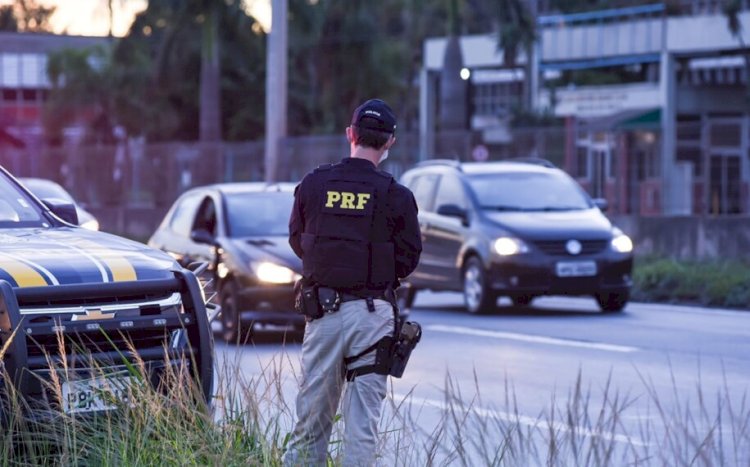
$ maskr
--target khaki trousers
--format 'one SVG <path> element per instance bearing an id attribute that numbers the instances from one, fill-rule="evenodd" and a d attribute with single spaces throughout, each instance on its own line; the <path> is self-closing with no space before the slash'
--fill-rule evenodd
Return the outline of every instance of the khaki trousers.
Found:
<path id="1" fill-rule="evenodd" d="M 344 358 L 357 355 L 386 335 L 392 335 L 394 330 L 394 318 L 392 305 L 382 300 L 374 300 L 375 312 L 369 311 L 365 300 L 356 300 L 343 303 L 338 311 L 307 323 L 302 346 L 302 378 L 296 402 L 297 422 L 282 462 L 286 466 L 326 466 L 329 440 L 344 384 Z M 377 428 L 387 387 L 387 376 L 373 373 L 356 377 L 353 382 L 347 382 L 342 407 L 344 425 L 342 466 L 370 466 L 375 464 L 375 454 L 378 438 Z M 349 369 L 374 363 L 375 355 L 375 350 L 350 364 Z"/>

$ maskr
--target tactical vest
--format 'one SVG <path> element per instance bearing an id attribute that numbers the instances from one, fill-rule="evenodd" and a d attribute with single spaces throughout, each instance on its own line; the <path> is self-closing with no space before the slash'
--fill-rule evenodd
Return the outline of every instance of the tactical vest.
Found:
<path id="1" fill-rule="evenodd" d="M 344 290 L 369 289 L 383 289 L 396 280 L 394 250 L 386 214 L 388 189 L 393 181 L 392 176 L 383 172 L 348 168 L 344 163 L 319 167 L 315 172 L 316 177 L 312 181 L 318 189 L 312 208 L 318 212 L 317 221 L 306 226 L 302 237 L 303 255 L 303 274 L 320 285 Z"/>

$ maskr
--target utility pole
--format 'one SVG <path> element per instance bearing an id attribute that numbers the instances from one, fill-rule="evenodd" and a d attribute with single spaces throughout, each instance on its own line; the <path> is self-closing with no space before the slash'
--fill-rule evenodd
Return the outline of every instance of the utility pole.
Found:
<path id="1" fill-rule="evenodd" d="M 278 180 L 279 163 L 282 147 L 281 143 L 287 134 L 287 22 L 288 0 L 272 0 L 272 22 L 271 31 L 268 37 L 267 54 L 266 97 L 266 127 L 265 150 L 265 182 L 273 182 Z"/>

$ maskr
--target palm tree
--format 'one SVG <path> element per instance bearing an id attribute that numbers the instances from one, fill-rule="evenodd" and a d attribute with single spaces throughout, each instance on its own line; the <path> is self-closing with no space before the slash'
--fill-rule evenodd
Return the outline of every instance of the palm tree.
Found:
<path id="1" fill-rule="evenodd" d="M 450 0 L 450 29 L 445 51 L 443 67 L 440 79 L 440 124 L 441 130 L 462 130 L 466 128 L 467 118 L 467 94 L 468 88 L 467 81 L 461 78 L 460 74 L 463 67 L 463 58 L 459 40 L 460 24 L 457 0 Z"/>
<path id="2" fill-rule="evenodd" d="M 162 7 L 174 12 L 174 21 L 170 23 L 157 55 L 156 78 L 157 82 L 165 73 L 165 69 L 168 65 L 169 58 L 175 47 L 179 47 L 176 38 L 185 29 L 197 22 L 201 25 L 201 68 L 200 77 L 199 140 L 205 142 L 216 142 L 222 139 L 220 93 L 221 74 L 219 49 L 218 22 L 222 0 L 161 0 Z"/>
<path id="3" fill-rule="evenodd" d="M 535 92 L 531 87 L 532 82 L 531 78 L 534 47 L 537 38 L 536 25 L 536 0 L 499 0 L 497 4 L 496 18 L 499 31 L 498 40 L 498 46 L 503 52 L 505 66 L 512 67 L 516 66 L 516 60 L 520 48 L 526 54 L 524 91 L 524 106 L 526 111 L 531 111 L 532 93 Z"/>

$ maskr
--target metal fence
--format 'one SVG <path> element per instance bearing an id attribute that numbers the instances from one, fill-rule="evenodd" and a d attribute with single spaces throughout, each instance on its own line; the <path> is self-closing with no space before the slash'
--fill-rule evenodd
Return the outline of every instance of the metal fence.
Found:
<path id="1" fill-rule="evenodd" d="M 78 201 L 89 206 L 112 206 L 161 207 L 171 204 L 182 192 L 191 187 L 221 182 L 260 181 L 264 179 L 264 142 L 251 142 L 206 144 L 194 142 L 182 142 L 147 144 L 141 141 L 132 141 L 127 144 L 112 146 L 38 147 L 19 149 L 0 146 L 0 163 L 17 176 L 46 178 L 56 181 L 69 190 Z M 309 171 L 321 164 L 335 162 L 349 155 L 349 147 L 344 135 L 287 138 L 282 146 L 279 175 L 280 180 L 298 181 Z M 484 145 L 489 160 L 536 155 L 545 157 L 562 166 L 564 159 L 564 131 L 560 128 L 516 130 L 500 144 Z M 485 137 L 481 132 L 463 132 L 437 133 L 432 156 L 469 161 Z M 383 168 L 397 177 L 419 161 L 419 135 L 415 133 L 397 134 L 397 142 Z"/>

